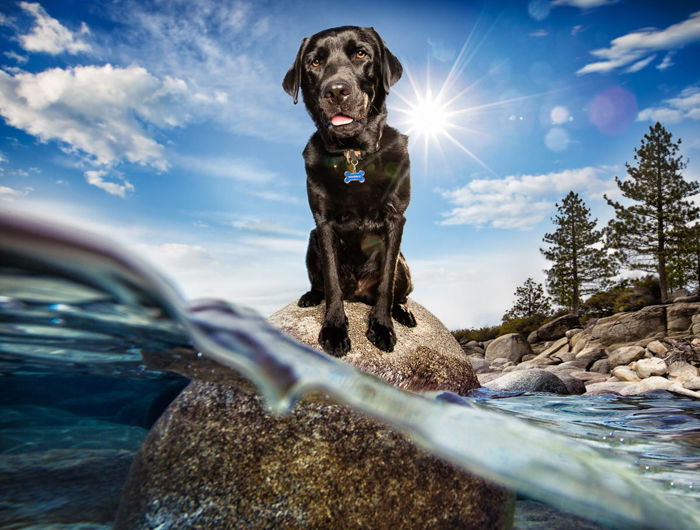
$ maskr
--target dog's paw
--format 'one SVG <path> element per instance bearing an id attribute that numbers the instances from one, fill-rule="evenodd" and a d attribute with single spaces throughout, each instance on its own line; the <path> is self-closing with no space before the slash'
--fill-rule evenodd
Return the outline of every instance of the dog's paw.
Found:
<path id="1" fill-rule="evenodd" d="M 366 337 L 378 348 L 384 351 L 389 352 L 393 351 L 397 339 L 394 330 L 392 326 L 386 326 L 382 324 L 375 318 L 370 317 Z"/>
<path id="2" fill-rule="evenodd" d="M 329 354 L 336 357 L 341 357 L 350 351 L 351 344 L 346 327 L 323 326 L 321 329 L 318 340 L 323 349 Z"/>
<path id="3" fill-rule="evenodd" d="M 298 307 L 310 307 L 319 305 L 324 298 L 323 293 L 318 291 L 310 290 L 300 297 L 298 301 Z"/>
<path id="4" fill-rule="evenodd" d="M 401 304 L 397 304 L 393 306 L 392 314 L 393 318 L 398 322 L 403 325 L 407 327 L 414 327 L 418 324 L 414 315 L 405 305 Z"/>

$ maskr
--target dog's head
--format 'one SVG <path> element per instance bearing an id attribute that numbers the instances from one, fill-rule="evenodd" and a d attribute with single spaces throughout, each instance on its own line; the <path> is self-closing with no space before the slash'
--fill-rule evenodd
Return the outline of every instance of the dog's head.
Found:
<path id="1" fill-rule="evenodd" d="M 391 86 L 398 81 L 402 73 L 402 66 L 396 57 L 392 54 L 374 29 L 349 26 L 344 26 L 323 31 L 303 40 L 293 64 L 283 80 L 283 89 L 297 101 L 300 88 L 307 109 L 325 140 L 342 140 L 360 136 L 371 124 L 374 119 L 383 121 L 385 114 L 385 100 Z"/>

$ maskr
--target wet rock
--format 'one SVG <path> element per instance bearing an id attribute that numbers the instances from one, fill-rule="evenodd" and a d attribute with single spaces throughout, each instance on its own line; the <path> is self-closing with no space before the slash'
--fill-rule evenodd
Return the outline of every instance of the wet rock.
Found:
<path id="1" fill-rule="evenodd" d="M 529 343 L 557 340 L 565 336 L 566 332 L 571 329 L 580 327 L 579 317 L 574 314 L 568 314 L 557 318 L 545 324 L 530 334 L 527 339 Z"/>
<path id="2" fill-rule="evenodd" d="M 73 448 L 44 450 L 25 453 L 0 455 L 0 483 L 2 487 L 2 500 L 0 504 L 0 528 L 64 528 L 97 528 L 112 522 L 119 503 L 122 487 L 135 452 L 125 450 Z"/>
<path id="3" fill-rule="evenodd" d="M 520 361 L 524 355 L 532 354 L 532 350 L 529 344 L 523 335 L 516 333 L 510 333 L 499 337 L 489 344 L 486 350 L 485 355 L 486 360 L 490 361 L 497 358 L 502 357 L 516 363 Z"/>
<path id="4" fill-rule="evenodd" d="M 545 504 L 535 501 L 526 499 L 516 501 L 515 520 L 514 530 L 606 530 L 604 527 L 569 513 L 559 511 Z"/>
<path id="5" fill-rule="evenodd" d="M 652 376 L 639 382 L 630 384 L 629 386 L 620 391 L 621 395 L 635 395 L 657 390 L 668 390 L 671 385 L 671 381 L 663 377 L 657 376 Z"/>
<path id="6" fill-rule="evenodd" d="M 565 384 L 569 395 L 578 395 L 583 394 L 586 390 L 585 384 L 583 380 L 575 376 L 574 376 L 572 372 L 560 372 L 555 375 Z"/>
<path id="7" fill-rule="evenodd" d="M 252 386 L 242 379 L 234 386 L 194 380 L 174 402 L 151 430 L 130 471 L 114 530 L 162 527 L 203 528 L 333 528 L 345 527 L 398 528 L 448 527 L 503 528 L 510 524 L 512 496 L 504 490 L 425 453 L 401 435 L 370 418 L 347 407 L 330 402 L 324 395 L 305 396 L 286 417 L 269 414 Z M 459 393 L 479 385 L 468 360 L 450 333 L 428 311 L 410 303 L 419 324 L 413 330 L 397 325 L 398 345 L 393 353 L 374 351 L 372 345 L 363 343 L 368 307 L 361 304 L 346 304 L 354 350 L 342 359 L 407 390 L 444 389 Z M 316 348 L 322 309 L 286 307 L 288 319 L 276 314 L 271 319 L 287 328 L 294 330 Z M 425 337 L 417 343 L 415 335 Z"/>
<path id="8" fill-rule="evenodd" d="M 634 382 L 639 382 L 640 378 L 634 369 L 633 369 L 628 366 L 617 366 L 612 370 L 611 374 L 619 380 L 621 381 Z"/>
<path id="9" fill-rule="evenodd" d="M 545 370 L 535 369 L 521 371 L 516 371 L 503 375 L 497 379 L 489 382 L 483 385 L 493 390 L 506 391 L 539 392 L 546 392 L 560 394 L 569 394 L 567 387 L 561 379 L 552 373 Z"/>
<path id="10" fill-rule="evenodd" d="M 636 346 L 626 346 L 618 348 L 608 354 L 608 363 L 611 368 L 622 365 L 626 365 L 643 357 L 645 353 L 645 347 L 634 345 Z"/>
<path id="11" fill-rule="evenodd" d="M 597 383 L 593 383 L 586 386 L 586 395 L 594 395 L 610 393 L 620 394 L 623 390 L 634 383 L 624 382 L 601 382 Z"/>
<path id="12" fill-rule="evenodd" d="M 661 376 L 668 372 L 668 367 L 663 359 L 658 358 L 654 358 L 642 359 L 638 360 L 635 365 L 635 370 L 638 376 L 643 379 L 653 376 Z"/>

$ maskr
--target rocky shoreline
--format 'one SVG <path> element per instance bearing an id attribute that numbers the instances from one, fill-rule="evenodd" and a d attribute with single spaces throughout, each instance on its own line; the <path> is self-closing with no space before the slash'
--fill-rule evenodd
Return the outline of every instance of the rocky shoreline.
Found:
<path id="1" fill-rule="evenodd" d="M 575 314 L 564 315 L 542 326 L 527 337 L 516 333 L 506 334 L 487 342 L 468 341 L 461 344 L 482 385 L 493 390 L 508 391 L 547 392 L 590 395 L 608 393 L 623 395 L 634 395 L 656 390 L 665 390 L 689 397 L 700 398 L 700 301 L 649 306 L 634 312 L 627 312 L 589 321 L 583 326 Z"/>

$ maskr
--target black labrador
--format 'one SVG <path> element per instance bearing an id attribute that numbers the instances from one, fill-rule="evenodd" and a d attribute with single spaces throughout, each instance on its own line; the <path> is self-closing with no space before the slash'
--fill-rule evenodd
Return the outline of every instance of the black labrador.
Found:
<path id="1" fill-rule="evenodd" d="M 415 318 L 405 305 L 413 286 L 409 269 L 400 249 L 406 209 L 410 199 L 409 161 L 406 136 L 386 125 L 386 99 L 390 87 L 401 78 L 402 66 L 373 28 L 346 26 L 323 31 L 303 40 L 293 65 L 284 78 L 283 89 L 297 101 L 300 88 L 307 109 L 317 128 L 303 152 L 306 167 L 308 200 L 317 227 L 310 234 L 306 261 L 311 287 L 298 301 L 300 307 L 316 306 L 326 298 L 325 316 L 318 342 L 330 355 L 341 356 L 349 351 L 348 323 L 342 300 L 359 301 L 372 305 L 366 335 L 371 342 L 384 351 L 392 351 L 396 341 L 392 317 L 405 326 L 416 326 Z"/>

